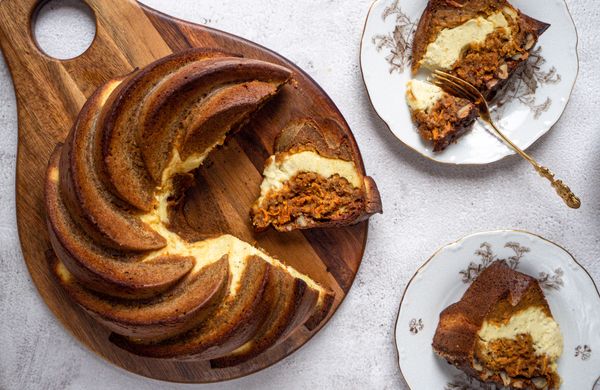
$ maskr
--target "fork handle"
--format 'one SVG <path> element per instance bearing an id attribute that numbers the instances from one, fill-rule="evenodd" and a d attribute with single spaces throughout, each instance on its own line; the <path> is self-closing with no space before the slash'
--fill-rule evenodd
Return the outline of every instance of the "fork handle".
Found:
<path id="1" fill-rule="evenodd" d="M 549 181 L 556 192 L 563 200 L 567 206 L 573 209 L 579 209 L 581 205 L 581 201 L 563 181 L 556 179 L 555 174 L 548 168 L 541 165 L 525 152 L 518 147 L 499 130 L 489 116 L 489 123 L 501 139 L 526 160 L 531 163 L 538 173 Z"/>
<path id="2" fill-rule="evenodd" d="M 565 183 L 561 180 L 556 179 L 555 174 L 548 168 L 542 166 L 538 164 L 534 164 L 535 168 L 538 173 L 543 177 L 549 180 L 557 193 L 570 208 L 576 209 L 580 208 L 581 204 L 580 200 Z"/>

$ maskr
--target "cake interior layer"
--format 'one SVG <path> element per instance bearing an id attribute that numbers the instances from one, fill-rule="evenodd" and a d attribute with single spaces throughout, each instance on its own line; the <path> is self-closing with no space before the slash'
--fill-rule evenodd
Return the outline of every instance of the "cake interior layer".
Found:
<path id="1" fill-rule="evenodd" d="M 140 215 L 142 220 L 156 228 L 159 224 L 158 222 L 165 224 L 169 223 L 168 209 L 169 203 L 169 198 L 175 190 L 174 185 L 174 177 L 189 173 L 200 167 L 211 151 L 220 146 L 225 142 L 226 136 L 223 135 L 211 146 L 204 151 L 199 153 L 194 153 L 183 161 L 178 150 L 174 149 L 170 160 L 163 172 L 162 176 L 161 185 L 155 193 L 155 209 L 149 213 Z"/>
<path id="2" fill-rule="evenodd" d="M 263 174 L 264 179 L 261 185 L 261 195 L 257 202 L 260 205 L 269 193 L 282 189 L 286 183 L 300 172 L 314 173 L 324 178 L 329 178 L 335 175 L 345 179 L 355 188 L 362 188 L 362 177 L 353 161 L 324 157 L 316 152 L 309 150 L 293 153 L 281 153 L 270 157 L 266 164 Z"/>
<path id="3" fill-rule="evenodd" d="M 432 84 L 418 80 L 412 80 L 407 85 L 407 101 L 420 134 L 425 140 L 433 142 L 433 150 L 437 152 L 445 148 L 468 130 L 478 114 L 477 108 L 468 100 L 449 95 L 440 88 Z"/>
<path id="4" fill-rule="evenodd" d="M 521 334 L 526 334 L 531 336 L 534 348 L 537 354 L 545 355 L 552 359 L 558 359 L 563 351 L 563 340 L 559 326 L 554 319 L 545 312 L 541 307 L 534 306 L 523 310 L 511 316 L 507 322 L 503 323 L 498 323 L 485 321 L 481 329 L 478 333 L 481 342 L 488 343 L 498 339 L 514 339 Z"/>
<path id="5" fill-rule="evenodd" d="M 435 40 L 428 45 L 424 56 L 420 63 L 427 68 L 440 69 L 451 69 L 454 64 L 460 59 L 462 54 L 468 47 L 483 44 L 488 36 L 497 31 L 501 31 L 503 35 L 512 39 L 512 33 L 511 24 L 516 22 L 517 14 L 513 9 L 506 7 L 504 11 L 500 11 L 493 13 L 486 17 L 480 16 L 475 17 L 456 27 L 442 29 L 436 37 Z"/>
<path id="6" fill-rule="evenodd" d="M 259 229 L 266 228 L 271 224 L 278 227 L 282 227 L 291 224 L 296 224 L 300 227 L 308 226 L 309 222 L 323 222 L 343 220 L 356 215 L 361 212 L 364 202 L 364 197 L 362 189 L 354 186 L 347 179 L 336 174 L 327 178 L 316 173 L 302 171 L 283 183 L 282 187 L 267 193 L 257 207 L 253 207 L 253 225 Z"/>
<path id="7" fill-rule="evenodd" d="M 529 386 L 530 384 L 536 388 L 556 388 L 560 382 L 556 362 L 563 352 L 563 340 L 558 324 L 544 308 L 537 306 L 532 306 L 513 314 L 503 322 L 485 320 L 478 334 L 478 339 L 475 354 L 476 360 L 472 366 L 481 373 L 482 379 L 487 380 L 492 379 L 501 380 L 505 386 Z"/>

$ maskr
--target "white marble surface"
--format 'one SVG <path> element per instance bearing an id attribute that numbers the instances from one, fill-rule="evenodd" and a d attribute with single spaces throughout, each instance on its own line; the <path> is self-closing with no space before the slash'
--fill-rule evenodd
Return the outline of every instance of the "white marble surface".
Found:
<path id="1" fill-rule="evenodd" d="M 472 232 L 502 228 L 521 228 L 540 234 L 567 247 L 600 283 L 600 122 L 597 117 L 600 103 L 600 44 L 597 27 L 600 3 L 592 0 L 568 0 L 579 31 L 580 75 L 570 104 L 557 126 L 530 149 L 531 153 L 559 173 L 584 200 L 580 211 L 570 211 L 552 194 L 547 184 L 533 174 L 531 168 L 516 157 L 489 166 L 474 168 L 437 165 L 415 154 L 395 140 L 370 108 L 360 76 L 358 53 L 362 27 L 371 0 L 177 0 L 143 0 L 149 5 L 176 16 L 232 32 L 276 50 L 301 66 L 320 83 L 338 105 L 353 129 L 362 151 L 368 171 L 377 181 L 383 196 L 385 215 L 373 217 L 367 250 L 359 274 L 347 299 L 330 323 L 310 342 L 297 352 L 273 367 L 248 377 L 219 385 L 225 389 L 258 389 L 269 388 L 304 389 L 369 389 L 406 388 L 398 370 L 392 332 L 401 293 L 413 273 L 439 246 Z M 167 384 L 135 376 L 106 363 L 85 349 L 58 324 L 41 299 L 31 281 L 21 255 L 16 229 L 14 187 L 17 130 L 16 105 L 10 77 L 4 62 L 0 62 L 0 276 L 0 389 L 131 389 L 218 388 L 213 386 Z M 83 42 L 93 34 L 91 23 L 66 21 L 73 12 L 69 8 L 58 11 L 55 20 L 44 20 L 45 34 L 41 39 L 53 47 L 53 53 L 71 54 L 61 40 L 64 32 L 74 32 L 78 41 Z M 594 352 L 600 353 L 599 346 L 592 346 Z M 589 368 L 600 372 L 600 367 Z"/>

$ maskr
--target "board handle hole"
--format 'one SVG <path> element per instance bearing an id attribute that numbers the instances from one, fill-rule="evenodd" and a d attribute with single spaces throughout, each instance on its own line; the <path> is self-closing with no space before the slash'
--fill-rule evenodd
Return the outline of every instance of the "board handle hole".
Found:
<path id="1" fill-rule="evenodd" d="M 70 59 L 80 56 L 91 46 L 96 34 L 96 19 L 93 11 L 83 0 L 51 0 L 40 2 L 32 15 L 31 28 L 34 39 L 39 49 L 48 56 L 63 60 Z"/>

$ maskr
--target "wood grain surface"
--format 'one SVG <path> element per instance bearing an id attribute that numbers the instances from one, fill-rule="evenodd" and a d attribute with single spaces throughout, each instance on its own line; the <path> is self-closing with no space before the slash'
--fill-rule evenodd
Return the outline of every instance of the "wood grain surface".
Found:
<path id="1" fill-rule="evenodd" d="M 255 44 L 219 31 L 172 18 L 130 0 L 86 0 L 96 16 L 96 36 L 90 48 L 79 57 L 67 61 L 47 57 L 36 45 L 31 26 L 42 3 L 38 0 L 0 0 L 0 45 L 11 72 L 17 96 L 19 128 L 17 175 L 17 219 L 23 254 L 33 281 L 42 297 L 62 324 L 89 348 L 111 362 L 134 373 L 162 380 L 197 383 L 225 380 L 246 375 L 274 364 L 300 347 L 315 333 L 303 328 L 294 333 L 284 342 L 247 363 L 228 369 L 211 369 L 207 362 L 189 361 L 182 362 L 140 358 L 119 349 L 108 341 L 108 332 L 72 303 L 54 280 L 48 265 L 48 257 L 53 255 L 47 236 L 43 198 L 44 173 L 50 153 L 56 144 L 64 140 L 87 97 L 103 82 L 144 66 L 165 55 L 191 47 L 209 47 L 281 64 L 293 70 L 296 83 L 285 87 L 280 95 L 266 106 L 252 122 L 228 141 L 224 147 L 212 153 L 197 174 L 197 185 L 189 194 L 183 209 L 186 220 L 202 234 L 231 233 L 248 242 L 256 243 L 275 256 L 332 289 L 336 293 L 333 314 L 350 288 L 363 256 L 368 226 L 366 222 L 353 227 L 282 234 L 271 231 L 260 234 L 253 234 L 248 217 L 250 205 L 258 195 L 264 161 L 272 151 L 274 137 L 288 121 L 305 117 L 323 117 L 337 119 L 352 134 L 337 108 L 313 80 L 286 59 Z M 364 170 L 360 156 L 355 156 L 360 166 Z"/>

